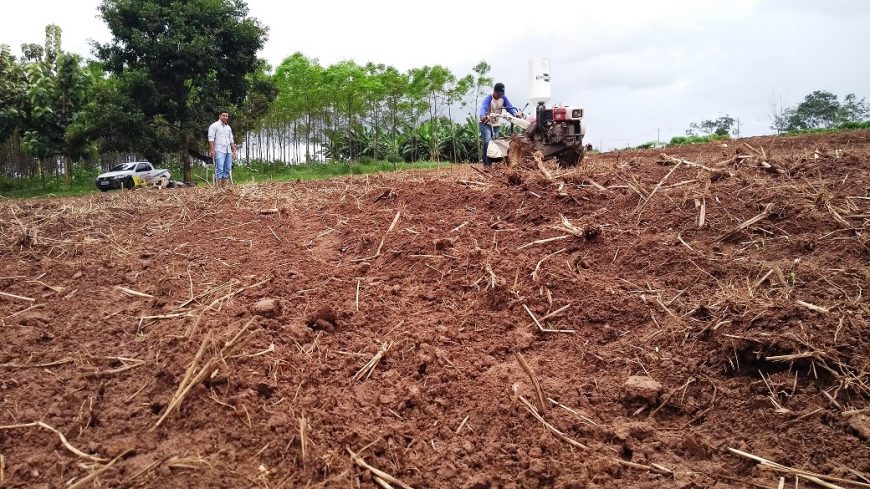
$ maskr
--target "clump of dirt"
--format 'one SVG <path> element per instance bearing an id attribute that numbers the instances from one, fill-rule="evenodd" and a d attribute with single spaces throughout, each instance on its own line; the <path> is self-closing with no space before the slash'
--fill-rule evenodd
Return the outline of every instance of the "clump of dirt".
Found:
<path id="1" fill-rule="evenodd" d="M 454 240 L 447 238 L 442 238 L 441 239 L 437 239 L 434 243 L 436 251 L 445 251 L 453 248 L 454 244 Z"/>
<path id="2" fill-rule="evenodd" d="M 518 186 L 523 185 L 524 181 L 523 172 L 517 169 L 513 168 L 505 169 L 505 175 L 507 179 L 508 184 L 512 186 Z"/>
<path id="3" fill-rule="evenodd" d="M 310 328 L 317 330 L 323 330 L 332 331 L 337 325 L 337 315 L 333 308 L 327 305 L 323 305 L 317 309 L 314 315 L 309 318 L 307 323 Z"/>

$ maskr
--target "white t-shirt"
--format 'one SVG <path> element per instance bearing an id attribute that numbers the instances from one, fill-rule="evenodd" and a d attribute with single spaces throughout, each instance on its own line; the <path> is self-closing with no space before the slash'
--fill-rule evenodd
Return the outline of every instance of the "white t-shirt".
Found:
<path id="1" fill-rule="evenodd" d="M 215 143 L 215 153 L 231 153 L 231 150 L 233 142 L 233 135 L 231 127 L 219 120 L 209 126 L 208 133 L 208 141 Z"/>

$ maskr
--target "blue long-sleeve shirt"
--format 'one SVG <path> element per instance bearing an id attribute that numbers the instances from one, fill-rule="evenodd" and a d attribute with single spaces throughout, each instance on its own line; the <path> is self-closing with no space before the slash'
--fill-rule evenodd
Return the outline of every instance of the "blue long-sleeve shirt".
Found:
<path id="1" fill-rule="evenodd" d="M 488 95 L 483 101 L 482 105 L 479 111 L 479 117 L 489 114 L 491 102 L 492 102 L 492 95 Z M 516 116 L 517 110 L 510 102 L 508 98 L 504 95 L 501 97 L 504 101 L 504 108 L 512 115 Z"/>

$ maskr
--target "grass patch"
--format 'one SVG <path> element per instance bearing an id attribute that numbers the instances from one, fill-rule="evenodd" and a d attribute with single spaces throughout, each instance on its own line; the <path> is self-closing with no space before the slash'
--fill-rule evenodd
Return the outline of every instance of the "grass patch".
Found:
<path id="1" fill-rule="evenodd" d="M 396 163 L 380 161 L 369 161 L 365 162 L 288 165 L 280 162 L 270 163 L 252 161 L 248 164 L 235 166 L 233 170 L 233 178 L 238 183 L 278 181 L 315 180 L 333 178 L 351 175 L 360 175 L 419 169 L 427 169 L 447 166 L 449 163 L 426 162 L 410 163 Z M 75 177 L 69 184 L 63 179 L 50 178 L 42 179 L 36 178 L 16 180 L 0 178 L 0 196 L 10 198 L 24 198 L 62 196 L 75 196 L 99 192 L 94 183 L 99 170 L 76 171 Z M 192 178 L 199 185 L 210 183 L 211 168 L 196 164 L 192 170 Z M 165 166 L 172 174 L 173 180 L 180 180 L 182 175 L 180 163 L 176 162 Z"/>
<path id="2" fill-rule="evenodd" d="M 373 174 L 416 169 L 426 169 L 449 165 L 449 163 L 425 162 L 413 163 L 395 163 L 380 161 L 367 162 L 289 165 L 281 163 L 252 163 L 248 165 L 239 165 L 233 169 L 233 178 L 238 183 L 242 183 L 254 181 L 271 181 L 318 180 L 353 175 Z M 197 178 L 199 184 L 205 180 L 204 175 L 201 179 Z M 205 172 L 204 167 L 197 172 Z"/>

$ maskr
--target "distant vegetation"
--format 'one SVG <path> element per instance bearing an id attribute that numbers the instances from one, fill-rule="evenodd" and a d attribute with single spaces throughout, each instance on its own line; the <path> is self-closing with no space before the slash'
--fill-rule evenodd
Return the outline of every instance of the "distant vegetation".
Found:
<path id="1" fill-rule="evenodd" d="M 728 140 L 732 138 L 727 134 L 714 134 L 716 133 L 702 136 L 694 135 L 673 137 L 667 146 L 676 146 L 707 143 L 710 142 Z"/>
<path id="2" fill-rule="evenodd" d="M 793 107 L 786 107 L 773 96 L 769 103 L 772 125 L 769 127 L 779 134 L 820 129 L 855 128 L 849 125 L 864 123 L 870 116 L 870 108 L 864 98 L 859 99 L 855 94 L 847 94 L 841 102 L 835 94 L 825 91 L 817 90 L 805 96 L 802 102 Z"/>
<path id="3" fill-rule="evenodd" d="M 847 130 L 866 129 L 870 129 L 870 120 L 866 121 L 860 122 L 847 122 L 833 127 L 823 128 L 801 129 L 790 130 L 783 133 L 786 135 L 794 135 L 816 133 L 826 133 Z"/>

